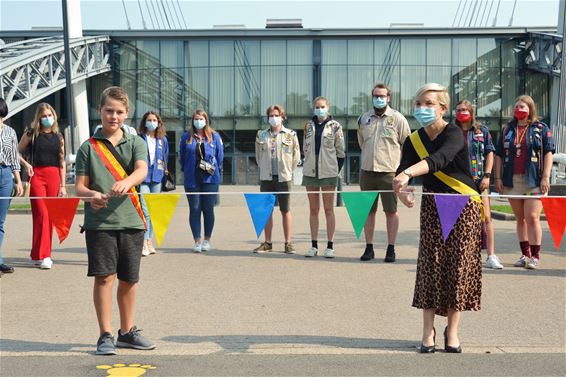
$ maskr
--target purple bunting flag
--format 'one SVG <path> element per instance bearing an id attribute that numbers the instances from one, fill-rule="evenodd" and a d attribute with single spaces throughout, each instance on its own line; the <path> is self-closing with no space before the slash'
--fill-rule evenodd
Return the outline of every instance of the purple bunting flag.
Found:
<path id="1" fill-rule="evenodd" d="M 444 241 L 446 241 L 458 218 L 469 200 L 470 196 L 462 195 L 434 195 L 442 230 Z"/>

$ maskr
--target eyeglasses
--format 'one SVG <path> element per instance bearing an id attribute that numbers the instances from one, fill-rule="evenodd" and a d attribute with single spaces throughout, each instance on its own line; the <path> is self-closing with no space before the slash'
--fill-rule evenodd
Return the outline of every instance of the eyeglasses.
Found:
<path id="1" fill-rule="evenodd" d="M 458 113 L 459 112 L 468 112 L 470 111 L 466 108 L 462 108 L 458 109 L 458 107 L 455 111 Z"/>

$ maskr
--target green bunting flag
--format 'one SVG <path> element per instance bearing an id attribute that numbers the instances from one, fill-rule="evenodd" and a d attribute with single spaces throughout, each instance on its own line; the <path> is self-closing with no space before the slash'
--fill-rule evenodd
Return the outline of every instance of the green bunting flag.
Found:
<path id="1" fill-rule="evenodd" d="M 378 192 L 342 192 L 341 194 L 344 202 L 353 227 L 357 238 L 359 239 L 363 228 L 371 208 L 378 196 Z"/>

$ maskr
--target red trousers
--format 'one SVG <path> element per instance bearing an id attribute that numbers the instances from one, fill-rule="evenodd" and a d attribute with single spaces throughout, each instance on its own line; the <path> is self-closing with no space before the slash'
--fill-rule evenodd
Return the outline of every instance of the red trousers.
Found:
<path id="1" fill-rule="evenodd" d="M 44 201 L 40 199 L 32 199 L 31 201 L 33 224 L 33 233 L 31 255 L 31 260 L 43 260 L 44 258 L 51 257 L 53 225 L 49 217 Z M 34 167 L 34 174 L 30 182 L 30 197 L 55 197 L 58 195 L 60 186 L 60 171 L 59 167 Z"/>

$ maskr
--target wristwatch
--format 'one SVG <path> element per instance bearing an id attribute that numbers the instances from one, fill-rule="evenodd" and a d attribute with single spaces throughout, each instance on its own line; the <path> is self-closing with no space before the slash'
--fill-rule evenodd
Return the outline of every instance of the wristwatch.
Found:
<path id="1" fill-rule="evenodd" d="M 484 177 L 489 178 L 491 177 L 491 173 L 490 172 L 486 172 L 484 175 Z"/>
<path id="2" fill-rule="evenodd" d="M 402 172 L 410 178 L 412 178 L 413 174 L 412 176 L 412 172 L 410 168 L 408 168 L 406 169 Z"/>

